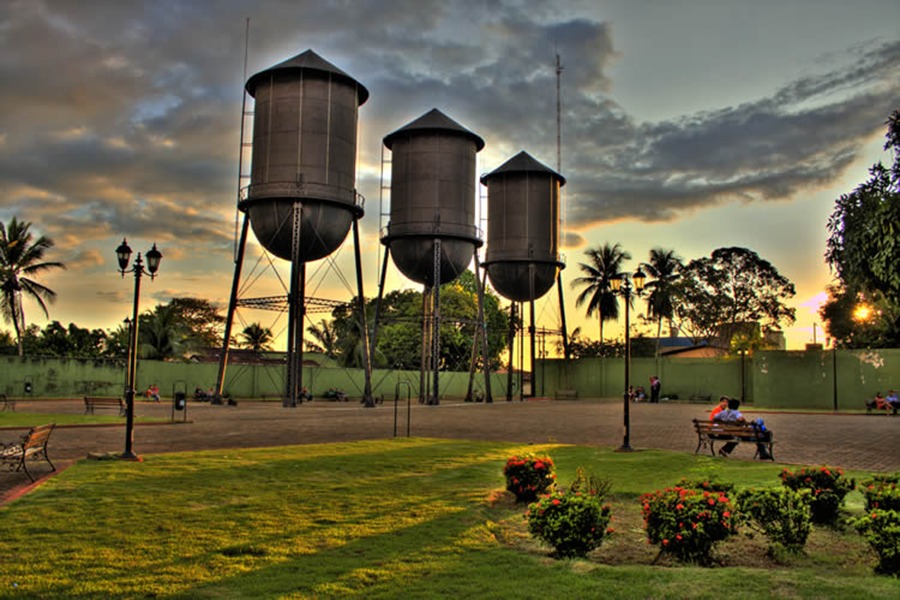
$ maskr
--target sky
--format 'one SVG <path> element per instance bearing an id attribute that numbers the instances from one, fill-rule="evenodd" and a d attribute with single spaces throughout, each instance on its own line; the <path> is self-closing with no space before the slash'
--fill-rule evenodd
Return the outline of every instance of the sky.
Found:
<path id="1" fill-rule="evenodd" d="M 360 110 L 357 187 L 367 201 L 361 225 L 365 294 L 377 296 L 380 228 L 384 226 L 381 183 L 383 137 L 436 107 L 487 142 L 477 157 L 477 173 L 488 173 L 522 150 L 563 174 L 564 292 L 568 325 L 596 339 L 597 321 L 585 321 L 572 284 L 588 247 L 619 242 L 634 257 L 625 267 L 633 271 L 653 247 L 672 248 L 685 260 L 707 256 L 719 246 L 744 246 L 756 251 L 796 285 L 797 323 L 785 330 L 789 349 L 824 338 L 817 308 L 832 277 L 824 258 L 827 219 L 837 198 L 865 180 L 872 163 L 894 161 L 883 149 L 886 118 L 900 106 L 900 4 L 895 0 L 566 0 L 403 1 L 209 0 L 1 0 L 0 21 L 0 219 L 20 218 L 56 242 L 47 259 L 66 262 L 67 270 L 47 273 L 40 281 L 58 293 L 48 319 L 91 328 L 115 329 L 132 310 L 133 279 L 119 276 L 114 252 L 124 235 L 137 253 L 156 243 L 164 256 L 157 279 L 142 281 L 141 310 L 177 297 L 200 297 L 226 306 L 234 272 L 234 243 L 241 145 L 243 86 L 247 77 L 310 49 L 361 82 L 371 94 Z M 308 294 L 343 301 L 355 295 L 350 238 L 331 258 L 308 265 Z M 279 277 L 256 266 L 269 264 L 255 243 L 249 244 L 242 297 L 284 294 Z M 280 334 L 286 322 L 279 314 L 241 311 L 236 326 L 256 320 Z M 556 291 L 539 301 L 539 325 L 559 327 Z M 556 54 L 561 58 L 561 156 L 557 156 Z M 25 302 L 26 320 L 42 326 L 48 322 L 36 304 Z M 388 287 L 417 287 L 389 267 Z M 274 259 L 282 280 L 288 271 L 285 261 Z"/>

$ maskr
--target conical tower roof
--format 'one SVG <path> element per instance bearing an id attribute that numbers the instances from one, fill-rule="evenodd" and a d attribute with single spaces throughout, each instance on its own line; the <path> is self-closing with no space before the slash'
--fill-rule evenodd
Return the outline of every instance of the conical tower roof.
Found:
<path id="1" fill-rule="evenodd" d="M 262 79 L 269 77 L 273 72 L 304 71 L 315 71 L 328 74 L 333 77 L 344 80 L 357 88 L 359 105 L 364 104 L 369 96 L 368 90 L 352 77 L 314 52 L 310 49 L 301 54 L 251 76 L 245 86 L 248 93 L 255 98 L 255 90 Z"/>
<path id="2" fill-rule="evenodd" d="M 546 173 L 556 178 L 560 181 L 560 186 L 565 185 L 566 179 L 561 175 L 535 159 L 525 151 L 522 151 L 511 158 L 502 165 L 490 173 L 486 174 L 481 177 L 481 182 L 486 185 L 488 180 L 494 176 L 506 173 L 520 172 L 539 173 Z"/>
<path id="3" fill-rule="evenodd" d="M 436 108 L 434 108 L 422 116 L 399 129 L 385 136 L 383 143 L 388 149 L 392 149 L 393 142 L 399 136 L 417 132 L 434 132 L 438 131 L 451 132 L 471 138 L 476 144 L 477 152 L 484 148 L 485 142 L 481 137 L 467 129 L 446 115 Z"/>

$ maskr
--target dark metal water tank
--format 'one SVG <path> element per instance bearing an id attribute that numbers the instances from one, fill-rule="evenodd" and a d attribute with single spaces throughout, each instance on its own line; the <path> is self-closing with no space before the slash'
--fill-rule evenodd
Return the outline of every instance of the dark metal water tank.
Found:
<path id="1" fill-rule="evenodd" d="M 559 232 L 559 205 L 560 189 L 565 183 L 565 178 L 522 151 L 494 171 L 482 177 L 481 182 L 488 188 L 488 228 L 486 256 L 484 263 L 492 285 L 499 294 L 513 301 L 527 301 L 540 298 L 553 286 L 560 268 L 564 267 L 558 254 Z"/>
<path id="2" fill-rule="evenodd" d="M 437 110 L 433 110 L 385 137 L 383 144 L 392 151 L 390 222 L 381 243 L 389 246 L 394 263 L 405 276 L 414 281 L 428 285 L 434 285 L 434 241 L 439 238 L 441 245 L 440 284 L 452 281 L 468 267 L 476 248 L 483 244 L 475 223 L 476 176 L 475 171 L 476 153 L 484 147 L 484 140 Z"/>
<path id="3" fill-rule="evenodd" d="M 252 154 L 251 183 L 246 197 L 239 205 L 240 209 L 249 212 L 251 224 L 258 240 L 268 250 L 283 259 L 292 260 L 293 203 L 302 202 L 300 225 L 300 262 L 313 261 L 328 255 L 340 246 L 349 231 L 354 215 L 361 216 L 363 211 L 355 191 L 358 107 L 367 100 L 369 92 L 354 79 L 313 52 L 308 51 L 250 77 L 246 84 L 246 91 L 255 98 Z"/>

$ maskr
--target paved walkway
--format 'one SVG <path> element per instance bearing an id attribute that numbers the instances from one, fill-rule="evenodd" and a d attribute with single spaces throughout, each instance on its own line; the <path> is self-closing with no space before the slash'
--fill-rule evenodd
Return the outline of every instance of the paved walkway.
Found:
<path id="1" fill-rule="evenodd" d="M 138 425 L 135 429 L 134 450 L 139 454 L 245 447 L 258 447 L 385 438 L 394 436 L 395 414 L 393 402 L 369 410 L 355 403 L 330 403 L 318 401 L 293 408 L 282 408 L 279 403 L 241 403 L 235 407 L 190 403 L 188 407 L 188 423 Z M 439 406 L 421 406 L 414 401 L 408 412 L 405 401 L 397 407 L 397 434 L 406 436 L 408 415 L 411 436 L 537 443 L 551 442 L 618 447 L 624 436 L 622 403 L 583 401 L 533 401 L 508 403 L 502 400 L 491 404 L 444 403 Z M 748 414 L 763 417 L 775 436 L 775 456 L 778 463 L 840 466 L 849 469 L 900 471 L 900 416 L 837 414 L 765 413 L 749 410 Z M 631 405 L 631 444 L 635 449 L 652 448 L 694 452 L 697 440 L 691 426 L 691 418 L 706 418 L 710 406 L 694 404 L 642 404 Z M 124 448 L 124 425 L 97 427 L 59 427 L 50 440 L 50 458 L 61 468 L 92 453 L 121 452 Z M 72 400 L 18 402 L 18 412 L 80 413 L 84 404 Z M 24 474 L 0 473 L 0 504 L 30 489 L 29 480 Z M 172 405 L 140 402 L 135 410 L 139 416 L 169 418 Z M 754 450 L 751 445 L 741 445 L 730 460 L 751 459 Z M 13 441 L 22 431 L 0 431 L 0 441 Z M 45 464 L 35 468 L 47 471 Z"/>

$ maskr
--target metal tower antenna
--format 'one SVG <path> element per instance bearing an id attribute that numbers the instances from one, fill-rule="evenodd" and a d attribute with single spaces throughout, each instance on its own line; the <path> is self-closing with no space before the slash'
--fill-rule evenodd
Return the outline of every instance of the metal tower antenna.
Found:
<path id="1" fill-rule="evenodd" d="M 557 50 L 555 57 L 556 89 L 556 117 L 557 139 L 557 163 L 556 168 L 558 173 L 562 173 L 561 166 L 561 85 L 560 85 L 563 68 L 560 56 Z"/>

